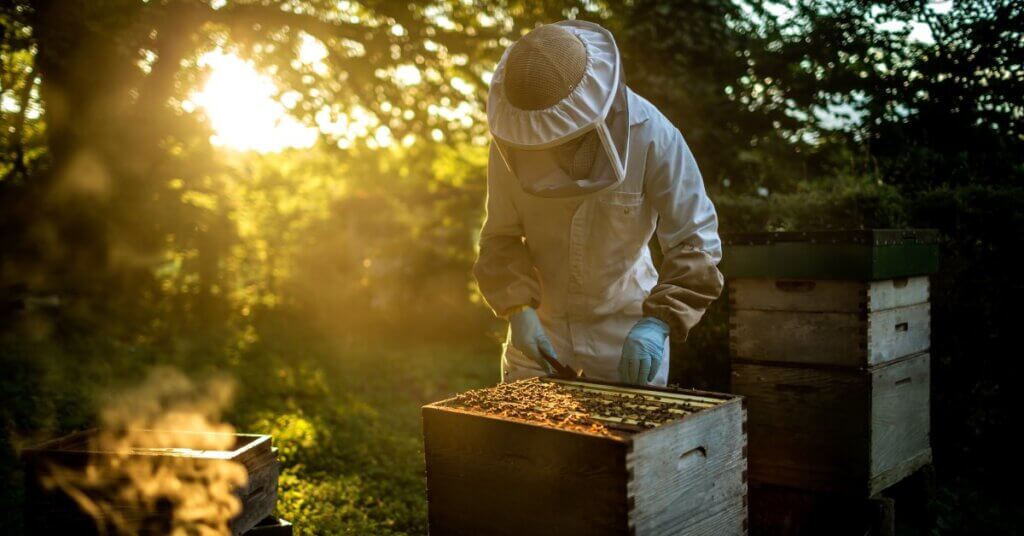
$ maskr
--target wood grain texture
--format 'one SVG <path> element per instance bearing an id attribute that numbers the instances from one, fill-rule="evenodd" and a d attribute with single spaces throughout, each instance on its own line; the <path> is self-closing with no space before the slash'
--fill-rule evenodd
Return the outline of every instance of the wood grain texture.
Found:
<path id="1" fill-rule="evenodd" d="M 800 363 L 850 367 L 861 367 L 880 364 L 927 350 L 930 346 L 930 303 L 914 305 L 866 313 L 840 313 L 785 311 L 733 310 L 730 321 L 730 350 L 734 359 L 783 363 Z"/>
<path id="2" fill-rule="evenodd" d="M 918 277 L 900 278 L 869 282 L 867 311 L 877 311 L 930 302 L 930 281 L 928 276 L 916 276 Z"/>
<path id="3" fill-rule="evenodd" d="M 928 449 L 930 428 L 929 410 L 930 406 L 930 358 L 929 354 L 921 354 L 912 358 L 878 369 L 872 376 L 871 449 L 871 471 L 873 475 L 882 473 Z"/>
<path id="4" fill-rule="evenodd" d="M 738 399 L 633 437 L 633 449 L 627 456 L 627 467 L 632 477 L 628 489 L 633 507 L 630 513 L 630 531 L 638 536 L 669 534 L 704 535 L 740 535 L 746 533 L 746 461 L 745 456 L 746 436 L 743 430 L 745 414 L 742 402 Z"/>
<path id="5" fill-rule="evenodd" d="M 854 313 L 824 313 L 777 311 L 733 310 L 730 321 L 730 350 L 733 358 L 738 359 L 792 363 L 819 363 L 855 367 L 863 365 L 866 361 L 867 322 L 862 315 Z"/>
<path id="6" fill-rule="evenodd" d="M 930 447 L 909 458 L 904 460 L 895 466 L 882 473 L 873 476 L 870 485 L 869 491 L 872 495 L 877 494 L 885 490 L 929 466 L 932 462 L 932 452 Z"/>
<path id="7" fill-rule="evenodd" d="M 262 459 L 251 459 L 253 466 L 249 473 L 249 478 L 246 485 L 236 493 L 242 501 L 243 511 L 231 521 L 231 533 L 237 535 L 245 533 L 272 514 L 276 506 L 280 468 L 280 462 L 268 452 Z"/>
<path id="8" fill-rule="evenodd" d="M 906 477 L 930 461 L 929 426 L 930 357 L 923 353 L 864 370 L 781 366 L 739 362 L 733 364 L 733 391 L 746 397 L 748 406 L 749 460 L 751 480 L 755 482 L 803 489 L 849 493 L 866 497 L 874 495 Z"/>
<path id="9" fill-rule="evenodd" d="M 827 280 L 741 279 L 728 281 L 730 304 L 733 309 L 772 311 L 839 312 L 859 312 L 864 310 L 867 301 L 868 283 L 857 281 Z"/>
<path id="10" fill-rule="evenodd" d="M 929 300 L 929 280 L 927 276 L 874 281 L 761 279 L 734 279 L 729 281 L 729 294 L 731 307 L 735 310 L 790 311 L 817 312 L 847 312 L 852 313 L 876 311 L 924 303 Z"/>
<path id="11" fill-rule="evenodd" d="M 870 376 L 866 373 L 855 370 L 776 366 L 746 363 L 733 363 L 732 391 L 746 397 L 748 413 L 748 460 L 751 481 L 803 489 L 824 490 L 840 490 L 865 487 L 868 480 L 868 448 L 870 405 Z"/>
<path id="12" fill-rule="evenodd" d="M 915 305 L 884 310 L 868 314 L 867 353 L 867 365 L 877 365 L 902 357 L 930 350 L 930 303 L 923 303 Z"/>
<path id="13" fill-rule="evenodd" d="M 623 534 L 627 526 L 626 468 L 625 460 L 628 443 L 618 439 L 571 432 L 494 418 L 452 409 L 427 406 L 423 410 L 429 525 L 430 533 L 438 535 L 547 534 L 583 535 Z"/>

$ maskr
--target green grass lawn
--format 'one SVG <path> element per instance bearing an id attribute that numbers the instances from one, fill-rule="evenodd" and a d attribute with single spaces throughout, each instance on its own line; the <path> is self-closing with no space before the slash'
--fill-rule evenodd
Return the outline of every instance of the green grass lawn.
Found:
<path id="1" fill-rule="evenodd" d="M 471 388 L 494 384 L 498 379 L 498 343 L 482 343 L 460 346 L 405 343 L 393 348 L 323 344 L 302 344 L 303 355 L 291 355 L 288 344 L 273 348 L 263 346 L 254 356 L 254 366 L 240 367 L 240 395 L 231 418 L 240 431 L 272 434 L 284 466 L 280 481 L 278 516 L 294 522 L 299 534 L 426 534 L 426 503 L 420 406 Z M 274 366 L 272 371 L 256 363 L 261 356 Z"/>

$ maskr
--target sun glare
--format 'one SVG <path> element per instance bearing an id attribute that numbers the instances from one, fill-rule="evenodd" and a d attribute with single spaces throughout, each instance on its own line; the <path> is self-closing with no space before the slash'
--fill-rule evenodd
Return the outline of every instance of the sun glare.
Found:
<path id="1" fill-rule="evenodd" d="M 278 89 L 270 78 L 258 72 L 252 64 L 232 54 L 218 50 L 207 53 L 200 58 L 200 65 L 210 70 L 210 75 L 202 89 L 193 94 L 185 106 L 189 108 L 200 107 L 209 119 L 214 132 L 210 141 L 215 145 L 242 151 L 274 152 L 289 148 L 308 148 L 314 144 L 318 135 L 318 129 L 306 125 L 289 115 L 284 105 L 275 98 Z"/>
<path id="2" fill-rule="evenodd" d="M 209 75 L 203 86 L 194 92 L 181 105 L 186 112 L 201 110 L 208 118 L 213 131 L 210 141 L 216 146 L 239 151 L 276 152 L 290 148 L 308 148 L 314 145 L 321 132 L 343 150 L 361 141 L 371 148 L 385 148 L 397 143 L 407 146 L 415 141 L 408 135 L 396 140 L 387 125 L 382 124 L 378 117 L 359 106 L 340 108 L 326 106 L 315 114 L 315 126 L 302 123 L 289 113 L 299 97 L 295 91 L 280 92 L 272 79 L 258 71 L 252 63 L 222 49 L 217 49 L 201 55 L 199 65 L 209 70 Z M 329 52 L 320 41 L 308 36 L 303 38 L 295 61 L 308 66 L 318 75 L 327 76 L 329 71 L 326 61 Z M 469 127 L 473 121 L 472 107 L 464 101 L 456 105 L 447 102 L 430 106 L 430 114 Z M 409 87 L 423 83 L 424 73 L 412 64 L 398 67 L 389 73 L 398 85 Z M 457 91 L 464 94 L 472 93 L 474 87 L 457 77 L 452 82 Z M 414 119 L 413 110 L 404 110 L 401 115 L 406 120 Z M 392 111 L 393 104 L 384 101 L 380 106 L 385 112 Z M 432 138 L 439 142 L 441 132 L 435 129 Z"/>

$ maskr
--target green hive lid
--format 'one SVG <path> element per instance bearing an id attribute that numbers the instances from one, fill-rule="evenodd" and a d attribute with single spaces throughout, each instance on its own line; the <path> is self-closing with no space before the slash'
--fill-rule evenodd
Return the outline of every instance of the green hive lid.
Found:
<path id="1" fill-rule="evenodd" d="M 724 256 L 720 268 L 727 278 L 835 279 L 858 280 L 878 280 L 934 273 L 938 269 L 939 247 L 939 231 L 927 229 L 875 229 L 868 230 L 743 233 L 722 233 Z"/>

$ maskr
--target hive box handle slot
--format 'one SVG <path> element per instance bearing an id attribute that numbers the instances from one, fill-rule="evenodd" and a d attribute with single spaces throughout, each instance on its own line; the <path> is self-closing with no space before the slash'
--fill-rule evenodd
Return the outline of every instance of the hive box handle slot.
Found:
<path id="1" fill-rule="evenodd" d="M 777 289 L 783 292 L 810 292 L 815 288 L 816 284 L 814 281 L 790 281 L 780 280 L 775 282 L 775 285 Z"/>
<path id="2" fill-rule="evenodd" d="M 705 446 L 700 446 L 689 450 L 681 454 L 677 464 L 677 469 L 682 470 L 689 466 L 694 464 L 701 460 L 706 459 L 707 452 Z"/>
<path id="3" fill-rule="evenodd" d="M 909 282 L 909 277 L 903 277 L 897 278 L 892 280 L 892 284 L 894 288 L 903 288 L 907 286 Z"/>
<path id="4" fill-rule="evenodd" d="M 908 331 L 909 326 L 909 322 L 900 322 L 895 325 L 895 330 L 898 332 L 904 332 Z"/>
<path id="5" fill-rule="evenodd" d="M 810 385 L 788 384 L 780 383 L 775 385 L 775 389 L 779 391 L 798 393 L 814 393 L 818 391 L 818 387 Z"/>
<path id="6" fill-rule="evenodd" d="M 912 378 L 910 377 L 906 377 L 895 382 L 895 385 L 899 386 L 900 385 L 908 384 L 912 382 Z"/>

